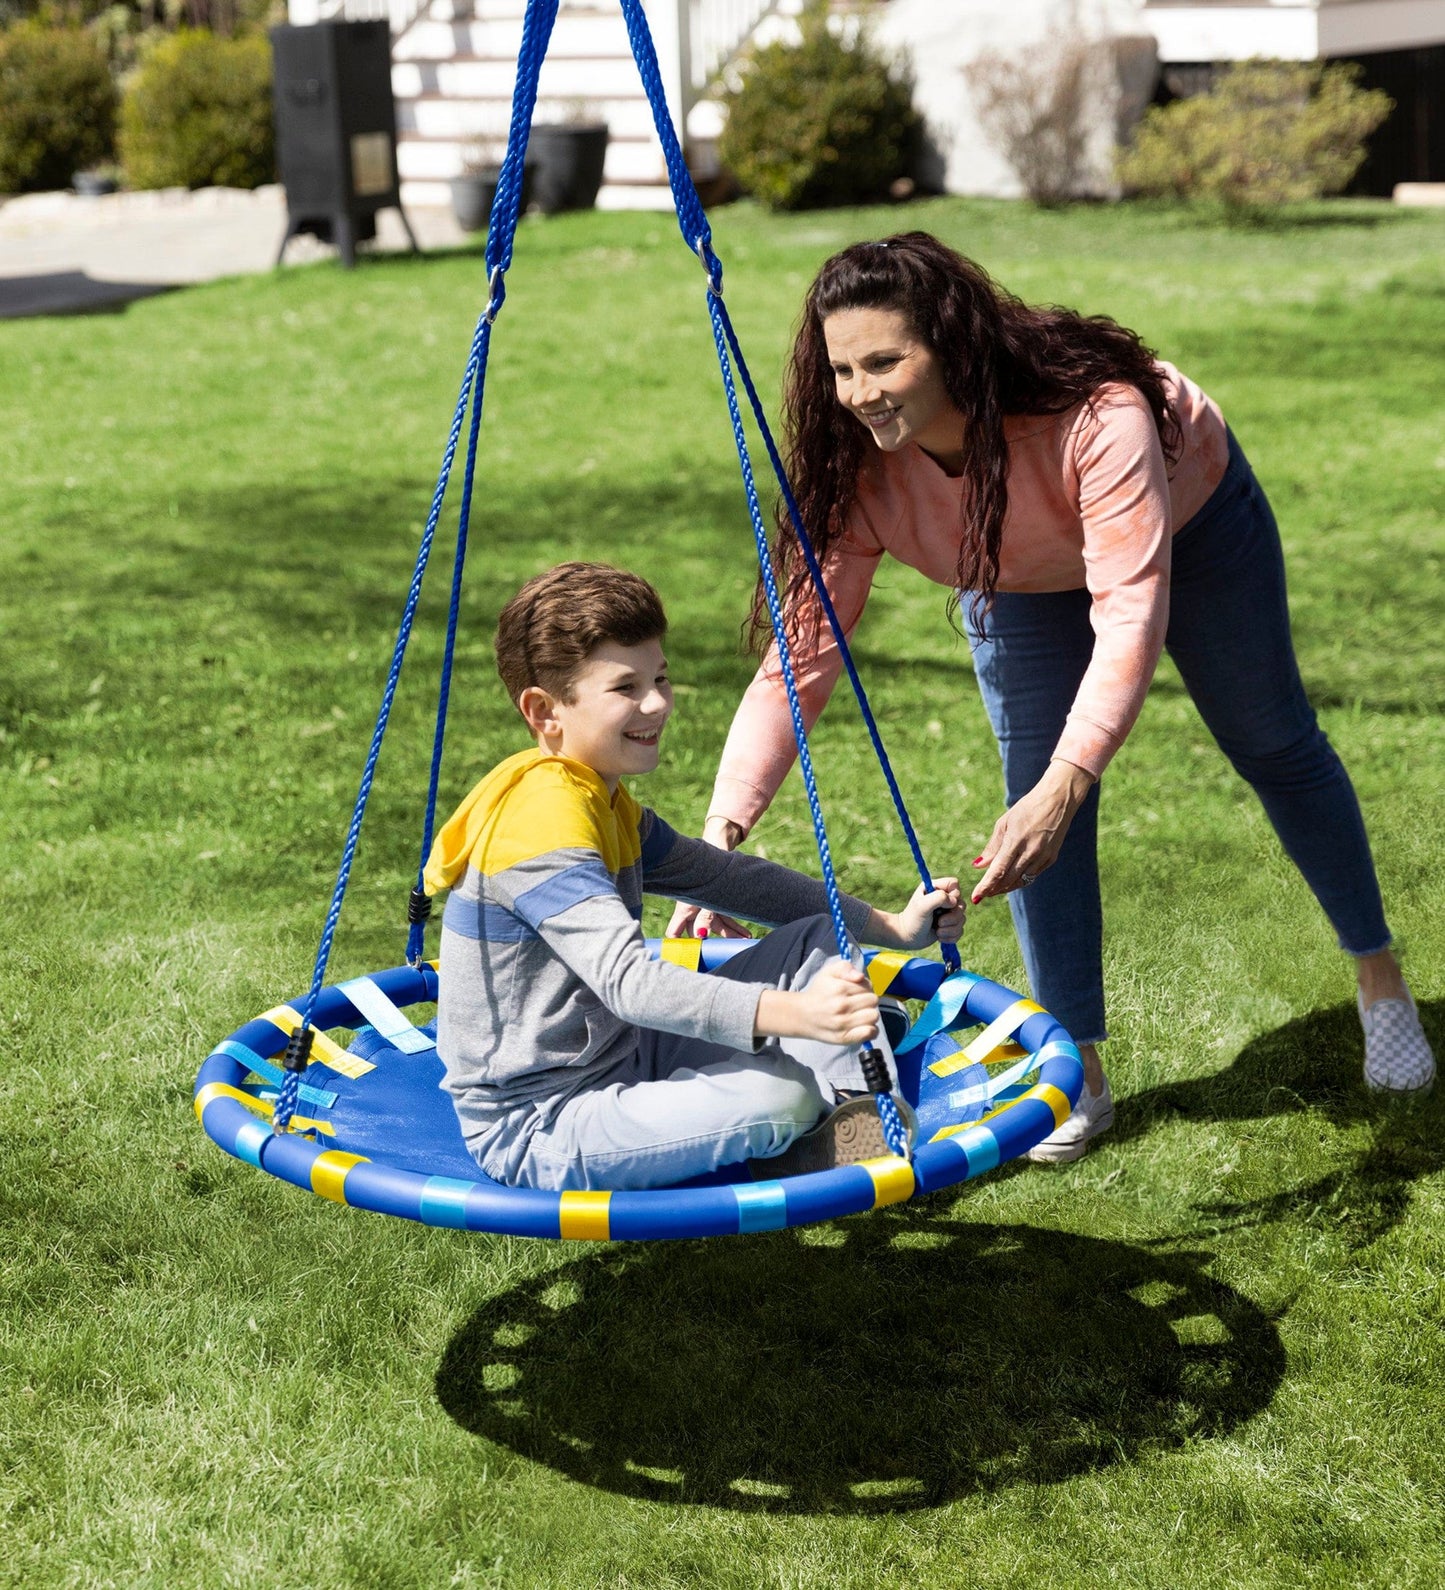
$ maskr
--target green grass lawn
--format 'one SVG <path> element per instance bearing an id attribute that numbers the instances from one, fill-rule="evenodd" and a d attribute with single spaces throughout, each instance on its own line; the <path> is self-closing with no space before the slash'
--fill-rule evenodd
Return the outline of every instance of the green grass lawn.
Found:
<path id="1" fill-rule="evenodd" d="M 463 1236 L 346 1210 L 267 1179 L 214 1149 L 190 1113 L 191 1080 L 213 1041 L 305 985 L 486 273 L 476 252 L 231 281 L 137 304 L 122 315 L 0 325 L 0 857 L 1 1583 L 20 1586 L 815 1587 L 866 1585 L 1436 1586 L 1441 1580 L 1445 1382 L 1445 1107 L 1381 1105 L 1364 1094 L 1347 970 L 1322 918 L 1166 666 L 1104 792 L 1103 834 L 1116 1129 L 1074 1168 L 1004 1172 L 958 1195 L 800 1233 L 629 1249 Z M 1271 229 L 1228 231 L 1172 213 L 947 202 L 772 220 L 741 206 L 715 217 L 734 318 L 770 401 L 803 287 L 826 252 L 898 224 L 931 227 L 1024 296 L 1114 314 L 1219 398 L 1280 513 L 1304 676 L 1366 806 L 1391 917 L 1437 1050 L 1445 1052 L 1445 628 L 1445 215 L 1341 203 Z M 494 613 L 524 576 L 566 556 L 605 557 L 648 573 L 669 603 L 680 712 L 662 770 L 639 790 L 682 827 L 699 824 L 723 732 L 750 670 L 736 647 L 754 560 L 696 267 L 667 217 L 592 214 L 524 225 L 496 333 L 444 801 L 521 741 L 489 662 Z M 943 623 L 944 595 L 895 565 L 880 578 L 858 650 L 934 866 L 963 867 L 997 816 L 1001 776 L 963 648 Z M 420 830 L 446 575 L 427 594 L 331 967 L 336 977 L 397 963 Z M 815 747 L 844 884 L 891 905 L 909 892 L 910 863 L 849 703 L 839 695 Z M 1015 986 L 1023 976 L 1003 905 L 973 912 L 965 961 Z M 773 858 L 816 866 L 795 781 L 755 836 Z"/>

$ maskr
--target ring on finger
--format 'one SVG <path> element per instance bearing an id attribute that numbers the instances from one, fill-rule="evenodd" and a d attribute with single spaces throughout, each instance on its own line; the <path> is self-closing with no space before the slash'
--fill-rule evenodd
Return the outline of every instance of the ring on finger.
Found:
<path id="1" fill-rule="evenodd" d="M 1031 885 L 1037 878 L 1039 874 L 1030 873 L 1023 870 L 1020 874 L 1021 883 L 1025 886 Z"/>

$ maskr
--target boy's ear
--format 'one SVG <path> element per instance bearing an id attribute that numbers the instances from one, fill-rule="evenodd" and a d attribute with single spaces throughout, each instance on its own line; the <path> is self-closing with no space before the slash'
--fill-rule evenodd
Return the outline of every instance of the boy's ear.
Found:
<path id="1" fill-rule="evenodd" d="M 533 735 L 538 736 L 544 733 L 556 733 L 560 726 L 555 717 L 555 700 L 550 693 L 538 686 L 528 686 L 517 699 L 517 706 Z"/>

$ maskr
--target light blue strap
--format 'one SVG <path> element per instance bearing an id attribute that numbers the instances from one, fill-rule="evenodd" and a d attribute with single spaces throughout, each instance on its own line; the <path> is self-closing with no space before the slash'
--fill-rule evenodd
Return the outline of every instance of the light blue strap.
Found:
<path id="1" fill-rule="evenodd" d="M 248 1047 L 231 1039 L 226 1039 L 217 1044 L 214 1052 L 223 1053 L 245 1065 L 253 1072 L 279 1087 L 283 1085 L 287 1074 L 282 1068 L 263 1058 Z M 338 1095 L 335 1091 L 323 1090 L 303 1084 L 299 1088 L 298 1097 L 311 1105 L 324 1109 L 330 1109 L 336 1102 Z"/>
<path id="2" fill-rule="evenodd" d="M 435 1040 L 418 1030 L 401 1010 L 372 978 L 363 976 L 338 985 L 339 989 L 375 1030 L 397 1049 L 413 1055 L 435 1049 Z"/>
<path id="3" fill-rule="evenodd" d="M 896 1056 L 907 1053 L 925 1042 L 936 1033 L 950 1030 L 960 1024 L 960 1017 L 969 994 L 976 985 L 986 979 L 962 969 L 946 978 L 905 1038 L 895 1049 Z"/>
<path id="4" fill-rule="evenodd" d="M 1041 1066 L 1046 1061 L 1057 1056 L 1077 1053 L 1072 1047 L 1052 1040 L 1035 1053 L 1027 1054 L 1000 1072 L 990 1074 L 982 1063 L 962 1074 L 965 1080 L 974 1077 L 977 1070 L 982 1070 L 988 1079 L 979 1096 L 992 1103 Z M 975 1086 L 969 1086 L 949 1094 L 949 1105 L 963 1105 L 975 1095 Z"/>

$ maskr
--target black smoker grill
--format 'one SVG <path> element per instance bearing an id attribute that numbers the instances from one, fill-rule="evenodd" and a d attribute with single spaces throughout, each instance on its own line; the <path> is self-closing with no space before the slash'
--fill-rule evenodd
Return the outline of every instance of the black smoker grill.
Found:
<path id="1" fill-rule="evenodd" d="M 306 231 L 334 244 L 346 266 L 355 264 L 355 243 L 376 237 L 376 213 L 382 208 L 397 208 L 414 251 L 417 243 L 401 206 L 396 165 L 396 118 L 391 82 L 390 29 L 386 20 L 274 27 L 269 33 L 274 57 L 274 114 L 278 169 L 286 194 L 288 219 L 276 261 L 279 266 L 290 238 Z"/>

